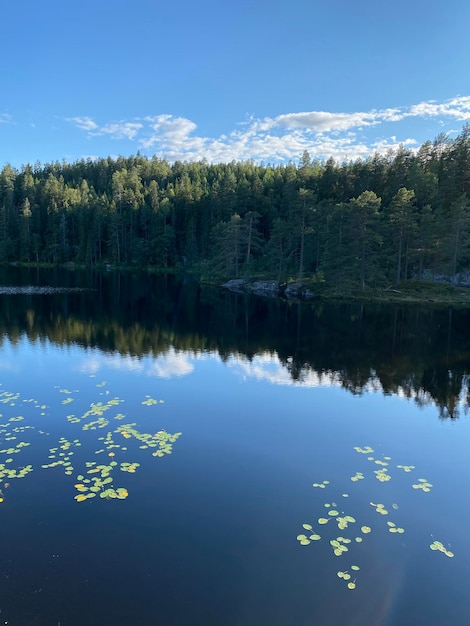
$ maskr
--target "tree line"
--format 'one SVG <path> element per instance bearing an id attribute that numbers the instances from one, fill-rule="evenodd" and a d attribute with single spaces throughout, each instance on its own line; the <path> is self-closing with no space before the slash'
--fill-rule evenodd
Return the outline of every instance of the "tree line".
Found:
<path id="1" fill-rule="evenodd" d="M 438 274 L 453 279 L 470 268 L 470 126 L 466 126 L 454 140 L 443 134 L 414 151 L 401 147 L 389 153 L 347 163 L 313 160 L 306 151 L 297 164 L 259 165 L 251 161 L 220 164 L 170 162 L 154 157 L 136 156 L 21 166 L 18 170 L 8 164 L 0 171 L 0 262 L 107 264 L 144 268 L 191 269 L 211 277 L 267 276 L 278 279 L 315 277 L 322 280 L 361 287 L 394 284 L 411 277 L 421 278 Z"/>

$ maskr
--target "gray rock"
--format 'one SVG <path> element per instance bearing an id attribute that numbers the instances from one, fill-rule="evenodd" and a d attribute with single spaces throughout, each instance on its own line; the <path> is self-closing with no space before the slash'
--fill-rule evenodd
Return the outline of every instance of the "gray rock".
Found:
<path id="1" fill-rule="evenodd" d="M 316 294 L 306 287 L 303 283 L 299 282 L 295 282 L 287 285 L 284 291 L 284 296 L 288 299 L 297 299 L 308 300 L 317 297 Z"/>
<path id="2" fill-rule="evenodd" d="M 280 290 L 279 284 L 275 281 L 256 281 L 252 283 L 251 288 L 252 293 L 256 295 L 261 295 L 273 297 L 278 297 Z"/>
<path id="3" fill-rule="evenodd" d="M 294 282 L 296 283 L 291 283 L 287 285 L 284 291 L 284 294 L 286 298 L 290 299 L 301 298 L 302 296 L 303 287 L 302 283 L 298 282 Z"/>
<path id="4" fill-rule="evenodd" d="M 246 279 L 232 279 L 222 285 L 222 287 L 226 288 L 233 292 L 242 293 L 246 291 L 248 282 Z"/>

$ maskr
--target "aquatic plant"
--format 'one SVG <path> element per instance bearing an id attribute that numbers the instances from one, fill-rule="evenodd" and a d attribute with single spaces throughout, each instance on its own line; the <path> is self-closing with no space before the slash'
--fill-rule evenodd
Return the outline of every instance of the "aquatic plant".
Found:
<path id="1" fill-rule="evenodd" d="M 341 536 L 335 537 L 327 537 L 335 557 L 342 557 L 349 552 L 349 544 L 359 547 L 372 531 L 372 526 L 363 524 L 359 527 L 362 535 L 356 535 L 353 539 Z M 326 502 L 322 504 L 327 510 L 327 517 L 321 517 L 317 518 L 318 525 L 325 526 L 332 520 L 336 521 L 339 530 L 346 530 L 349 525 L 356 523 L 356 518 L 346 512 L 334 502 Z M 380 483 L 388 483 L 392 478 L 389 463 L 393 457 L 383 455 L 382 459 L 377 459 L 371 456 L 366 457 L 368 461 L 380 466 L 380 468 L 371 472 Z M 307 546 L 314 540 L 321 540 L 321 536 L 315 532 L 314 526 L 310 524 L 303 524 L 304 529 L 313 532 L 310 536 L 303 534 L 298 535 L 297 539 L 301 545 Z M 341 570 L 337 572 L 337 577 L 347 582 L 347 588 L 351 590 L 356 589 L 356 583 L 357 579 L 351 580 L 352 577 L 348 570 Z M 385 525 L 389 533 L 395 535 L 401 535 L 405 534 L 405 528 L 399 526 L 393 521 L 387 519 Z M 450 558 L 454 557 L 454 553 L 444 546 L 443 542 L 435 541 L 429 545 L 431 550 L 441 552 Z M 427 479 L 421 478 L 412 484 L 412 488 L 428 493 L 433 486 Z M 380 516 L 388 516 L 389 512 L 384 503 L 376 503 L 371 501 L 370 504 Z M 361 447 L 357 446 L 353 449 L 360 454 L 371 454 L 375 450 L 370 446 Z M 399 465 L 395 466 L 407 474 L 416 469 L 414 465 Z M 363 472 L 358 471 L 349 479 L 353 482 L 357 482 L 366 478 Z M 324 488 L 330 482 L 324 481 L 320 483 L 313 483 L 313 487 Z M 360 570 L 359 565 L 351 565 L 349 569 L 355 572 Z M 390 506 L 395 511 L 399 510 L 399 505 L 394 502 Z M 348 498 L 349 494 L 343 493 L 342 498 Z"/>
<path id="2" fill-rule="evenodd" d="M 140 466 L 138 460 L 127 460 L 128 448 L 123 442 L 133 443 L 135 454 L 143 455 L 148 448 L 152 457 L 163 457 L 172 453 L 174 444 L 182 433 L 169 433 L 163 429 L 150 433 L 139 430 L 137 422 L 113 426 L 113 420 L 122 421 L 126 415 L 121 412 L 113 414 L 125 400 L 116 396 L 106 401 L 91 402 L 86 410 L 81 414 L 62 414 L 60 407 L 76 401 L 73 395 L 80 393 L 77 389 L 72 390 L 56 386 L 59 394 L 67 395 L 65 399 L 59 399 L 54 411 L 55 423 L 60 423 L 60 418 L 72 429 L 81 428 L 87 439 L 78 463 L 83 465 L 83 470 L 76 474 L 74 456 L 83 444 L 79 437 L 69 438 L 61 436 L 48 448 L 47 457 L 39 468 L 46 470 L 61 469 L 67 477 L 75 475 L 75 500 L 80 503 L 98 496 L 104 500 L 125 500 L 129 495 L 127 487 L 115 484 L 117 480 L 114 475 L 116 471 L 125 473 L 119 475 L 134 474 Z M 34 469 L 32 464 L 15 463 L 14 459 L 18 456 L 22 457 L 32 444 L 31 441 L 18 441 L 18 436 L 28 432 L 49 438 L 53 437 L 48 432 L 38 429 L 34 423 L 24 424 L 25 416 L 14 414 L 9 417 L 3 415 L 4 423 L 0 425 L 0 441 L 7 443 L 0 451 L 0 480 L 5 479 L 12 480 L 26 477 Z M 22 399 L 19 393 L 0 390 L 0 402 L 11 407 L 21 404 L 30 412 L 38 409 L 43 416 L 51 407 L 32 398 Z M 85 449 L 92 454 L 105 456 L 110 461 L 103 463 L 83 459 Z M 149 406 L 162 402 L 147 396 L 143 403 Z M 107 385 L 105 380 L 95 386 L 100 389 Z M 4 493 L 0 491 L 0 504 L 5 498 Z M 111 392 L 107 389 L 100 393 L 106 395 Z M 101 434 L 93 439 L 93 431 Z"/>

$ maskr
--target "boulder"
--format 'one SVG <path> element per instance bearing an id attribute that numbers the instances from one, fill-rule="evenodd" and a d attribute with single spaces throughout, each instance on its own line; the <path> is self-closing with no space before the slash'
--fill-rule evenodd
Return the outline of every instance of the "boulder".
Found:
<path id="1" fill-rule="evenodd" d="M 226 288 L 233 292 L 242 293 L 246 292 L 248 283 L 247 279 L 232 279 L 222 285 L 222 287 Z"/>
<path id="2" fill-rule="evenodd" d="M 315 298 L 317 296 L 313 292 L 306 287 L 303 283 L 299 282 L 295 282 L 287 285 L 284 290 L 284 296 L 288 299 L 301 299 L 306 300 Z"/>
<path id="3" fill-rule="evenodd" d="M 278 297 L 280 290 L 279 284 L 275 281 L 256 281 L 252 283 L 251 288 L 251 292 L 256 295 L 260 295 L 272 297 Z"/>

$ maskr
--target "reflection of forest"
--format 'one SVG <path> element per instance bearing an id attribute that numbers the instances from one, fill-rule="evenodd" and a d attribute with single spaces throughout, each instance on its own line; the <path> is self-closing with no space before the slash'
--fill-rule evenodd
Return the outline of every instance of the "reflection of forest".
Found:
<path id="1" fill-rule="evenodd" d="M 372 386 L 381 388 L 385 394 L 401 393 L 413 399 L 419 404 L 436 403 L 441 417 L 457 417 L 467 407 L 470 397 L 470 355 L 469 310 L 352 303 L 296 303 L 239 295 L 220 289 L 204 288 L 189 279 L 179 279 L 169 276 L 147 276 L 128 274 L 81 274 L 77 272 L 41 272 L 37 270 L 22 271 L 10 268 L 0 279 L 0 284 L 26 284 L 92 288 L 88 291 L 64 294 L 0 296 L 0 332 L 15 341 L 25 333 L 31 339 L 45 339 L 58 344 L 75 344 L 138 356 L 166 354 L 170 349 L 194 351 L 217 351 L 224 360 L 235 354 L 243 354 L 249 359 L 262 352 L 276 352 L 292 378 L 299 382 L 310 372 L 333 375 L 340 385 L 358 395 Z"/>

